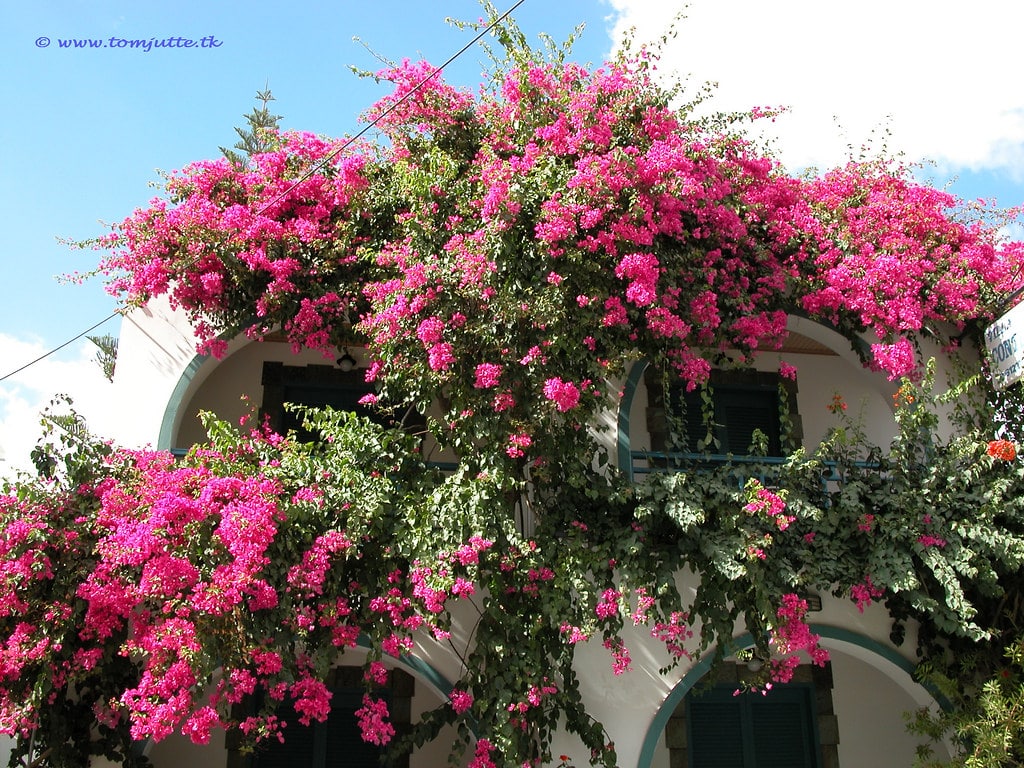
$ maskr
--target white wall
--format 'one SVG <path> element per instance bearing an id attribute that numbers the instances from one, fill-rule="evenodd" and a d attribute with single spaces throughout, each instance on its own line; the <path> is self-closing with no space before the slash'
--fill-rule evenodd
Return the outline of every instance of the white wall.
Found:
<path id="1" fill-rule="evenodd" d="M 833 701 L 840 731 L 839 756 L 839 768 L 856 768 L 861 765 L 876 768 L 907 768 L 914 763 L 916 745 L 927 741 L 906 732 L 904 715 L 932 702 L 914 697 L 879 669 L 833 647 L 831 651 L 834 677 Z M 936 752 L 937 757 L 949 758 L 944 749 L 938 745 Z"/>
<path id="2" fill-rule="evenodd" d="M 115 384 L 123 396 L 125 423 L 116 438 L 124 444 L 155 444 L 169 400 L 181 398 L 172 447 L 184 447 L 204 437 L 195 415 L 202 408 L 234 421 L 249 409 L 239 398 L 248 393 L 253 405 L 260 405 L 262 363 L 266 360 L 287 361 L 291 364 L 331 364 L 315 352 L 294 356 L 286 343 L 234 340 L 224 361 L 204 361 L 189 383 L 181 377 L 194 358 L 190 331 L 181 316 L 158 304 L 134 315 L 124 325 Z M 840 762 L 843 768 L 907 766 L 914 744 L 904 733 L 901 715 L 925 694 L 898 677 L 906 674 L 893 665 L 874 666 L 853 649 L 833 645 L 835 684 L 833 695 L 841 733 Z M 667 661 L 663 651 L 642 631 L 626 633 L 635 670 L 622 676 L 613 676 L 610 657 L 597 640 L 577 649 L 582 692 L 589 710 L 606 725 L 624 767 L 636 766 L 652 720 L 687 669 L 681 668 L 663 676 L 658 671 Z M 807 445 L 812 448 L 838 420 L 826 408 L 837 391 L 847 401 L 850 415 L 862 414 L 868 438 L 885 447 L 893 431 L 891 396 L 896 384 L 865 370 L 844 339 L 820 326 L 795 318 L 790 328 L 832 347 L 835 355 L 783 354 L 780 358 L 798 367 L 798 406 Z M 889 648 L 887 614 L 876 605 L 861 615 L 849 601 L 826 599 L 823 612 L 812 617 L 812 621 L 842 627 Z M 200 749 L 177 737 L 152 746 L 149 753 L 156 766 L 202 768 L 225 765 L 223 743 Z M 423 660 L 448 679 L 458 678 L 460 662 L 456 655 L 439 644 L 426 642 L 417 650 Z M 650 448 L 646 427 L 646 397 L 642 385 L 631 407 L 633 449 Z M 572 755 L 578 765 L 586 764 L 586 756 L 573 737 L 556 738 L 552 753 Z M 446 744 L 425 749 L 412 765 L 425 767 L 444 764 Z M 414 709 L 421 710 L 440 700 L 438 692 L 418 682 Z M 757 367 L 777 371 L 780 354 L 761 355 Z"/>

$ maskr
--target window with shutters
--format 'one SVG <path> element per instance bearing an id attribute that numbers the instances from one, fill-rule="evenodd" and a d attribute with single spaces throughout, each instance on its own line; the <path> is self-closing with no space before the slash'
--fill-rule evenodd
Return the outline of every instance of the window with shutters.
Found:
<path id="1" fill-rule="evenodd" d="M 362 669 L 357 667 L 337 667 L 327 681 L 332 693 L 331 710 L 326 721 L 303 726 L 298 721 L 298 716 L 291 704 L 286 702 L 277 710 L 277 716 L 286 723 L 283 730 L 284 742 L 271 738 L 263 742 L 248 756 L 243 755 L 236 744 L 229 744 L 227 768 L 325 768 L 343 765 L 349 768 L 380 768 L 387 749 L 363 741 L 355 712 L 363 705 Z M 391 724 L 396 728 L 396 737 L 409 732 L 411 718 L 411 704 L 415 689 L 415 679 L 398 669 L 389 671 L 388 683 L 374 692 L 375 697 L 384 699 L 388 704 Z M 397 768 L 409 768 L 409 755 L 389 756 Z"/>
<path id="2" fill-rule="evenodd" d="M 744 456 L 758 454 L 774 457 L 783 456 L 799 444 L 802 437 L 799 418 L 796 412 L 796 383 L 769 372 L 746 370 L 714 370 L 708 383 L 688 391 L 684 382 L 668 379 L 650 369 L 646 379 L 649 403 L 648 422 L 653 450 L 679 453 Z"/>
<path id="3" fill-rule="evenodd" d="M 713 682 L 700 682 L 679 702 L 666 724 L 663 741 L 669 752 L 669 765 L 690 768 L 838 768 L 839 729 L 832 698 L 833 678 L 830 664 L 820 667 L 808 664 L 797 666 L 792 683 L 774 686 L 765 696 L 758 693 L 733 694 L 751 681 L 753 674 L 745 664 L 728 662 L 719 669 Z"/>
<path id="4" fill-rule="evenodd" d="M 690 768 L 819 768 L 813 704 L 813 687 L 804 685 L 775 686 L 767 695 L 748 693 L 734 695 L 736 687 L 718 686 L 690 695 L 687 702 L 688 755 Z"/>
<path id="5" fill-rule="evenodd" d="M 284 743 L 271 738 L 254 753 L 248 768 L 325 768 L 329 766 L 344 765 L 353 768 L 379 768 L 383 749 L 362 740 L 355 712 L 362 706 L 363 689 L 336 689 L 332 691 L 331 712 L 324 723 L 314 722 L 307 726 L 298 723 L 298 715 L 290 704 L 283 706 L 277 716 L 285 722 Z"/>
<path id="6" fill-rule="evenodd" d="M 370 408 L 358 402 L 365 396 L 374 393 L 374 386 L 365 381 L 365 371 L 358 368 L 347 370 L 328 365 L 289 366 L 280 362 L 266 361 L 262 370 L 263 401 L 260 416 L 268 420 L 270 428 L 282 435 L 293 429 L 301 441 L 311 441 L 312 435 L 302 427 L 302 415 L 283 406 L 287 403 L 320 408 L 329 407 L 336 410 L 353 412 L 386 426 L 401 423 L 408 429 L 422 430 L 425 425 L 424 419 L 411 409 L 401 418 L 388 417 L 379 410 Z"/>

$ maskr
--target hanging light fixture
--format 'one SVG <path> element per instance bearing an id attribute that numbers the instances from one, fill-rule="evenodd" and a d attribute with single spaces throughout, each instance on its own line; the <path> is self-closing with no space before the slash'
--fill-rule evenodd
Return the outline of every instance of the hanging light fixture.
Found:
<path id="1" fill-rule="evenodd" d="M 349 372 L 357 368 L 358 364 L 356 359 L 351 355 L 347 347 L 344 347 L 342 356 L 337 359 L 336 363 L 340 370 L 344 372 Z"/>

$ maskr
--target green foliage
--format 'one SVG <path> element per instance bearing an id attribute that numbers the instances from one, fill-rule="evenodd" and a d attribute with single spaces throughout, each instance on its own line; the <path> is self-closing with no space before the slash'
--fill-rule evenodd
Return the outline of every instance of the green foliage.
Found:
<path id="1" fill-rule="evenodd" d="M 41 415 L 42 434 L 30 454 L 30 458 L 37 473 L 43 481 L 58 481 L 67 488 L 71 489 L 92 479 L 105 458 L 113 452 L 110 445 L 92 436 L 83 417 L 73 410 L 71 399 L 65 395 L 57 395 Z M 31 487 L 31 481 L 23 485 L 17 483 L 16 487 Z"/>
<path id="2" fill-rule="evenodd" d="M 950 705 L 943 711 L 923 709 L 907 716 L 910 730 L 937 742 L 951 735 L 960 749 L 952 761 L 937 759 L 932 748 L 926 745 L 919 749 L 916 765 L 920 768 L 1014 768 L 1024 761 L 1024 641 L 1019 634 L 1005 647 L 1002 659 L 983 659 L 977 652 L 967 654 L 942 672 L 938 664 L 924 664 L 919 671 L 920 679 L 941 694 Z"/>
<path id="3" fill-rule="evenodd" d="M 816 453 L 795 452 L 783 462 L 756 459 L 722 465 L 682 464 L 633 486 L 607 467 L 599 475 L 574 455 L 525 477 L 516 463 L 468 461 L 446 474 L 422 461 L 417 438 L 345 413 L 304 409 L 305 426 L 322 439 L 307 443 L 249 434 L 206 414 L 210 443 L 195 447 L 170 474 L 158 474 L 90 437 L 75 414 L 49 415 L 47 436 L 36 455 L 45 483 L 19 483 L 19 499 L 60 511 L 62 529 L 77 531 L 76 548 L 53 567 L 58 579 L 22 585 L 25 601 L 42 611 L 56 596 L 73 595 L 96 566 L 95 555 L 111 517 L 86 488 L 121 488 L 114 498 L 146 495 L 185 471 L 216 478 L 261 478 L 270 485 L 282 513 L 260 577 L 280 596 L 272 608 L 197 615 L 196 630 L 203 646 L 191 661 L 200 681 L 214 681 L 222 670 L 245 669 L 253 646 L 280 654 L 285 667 L 274 680 L 324 679 L 339 657 L 330 622 L 295 623 L 324 609 L 319 595 L 344 598 L 370 649 L 370 661 L 382 659 L 395 626 L 370 607 L 375 596 L 394 590 L 406 573 L 446 559 L 475 535 L 493 543 L 468 572 L 477 590 L 458 610 L 427 613 L 430 628 L 464 663 L 458 687 L 474 696 L 472 709 L 462 716 L 446 705 L 422 718 L 402 744 L 422 744 L 451 722 L 467 744 L 482 733 L 501 755 L 549 760 L 552 735 L 560 728 L 576 734 L 593 752 L 593 764 L 615 765 L 604 729 L 586 712 L 574 666 L 578 638 L 600 638 L 615 656 L 626 623 L 646 623 L 667 642 L 663 671 L 713 648 L 720 661 L 740 624 L 753 636 L 758 657 L 773 660 L 772 638 L 782 627 L 780 596 L 825 590 L 865 603 L 883 598 L 897 623 L 920 621 L 921 657 L 963 691 L 952 714 L 915 721 L 921 734 L 955 728 L 974 748 L 991 750 L 992 732 L 1013 722 L 1017 690 L 984 683 L 1010 622 L 1006 599 L 1015 599 L 1024 554 L 1024 469 L 989 455 L 981 435 L 962 434 L 943 444 L 935 435 L 937 398 L 928 377 L 918 384 L 904 382 L 897 396 L 898 437 L 887 452 L 862 443 L 862 428 L 837 407 L 838 426 Z M 132 640 L 121 633 L 107 639 L 96 670 L 76 672 L 73 697 L 62 687 L 18 749 L 19 757 L 48 751 L 54 766 L 80 766 L 87 755 L 105 752 L 132 765 L 128 722 L 92 732 L 95 703 L 115 701 L 142 678 L 146 657 L 120 652 Z M 226 554 L 214 519 L 190 527 L 187 538 L 164 544 L 199 568 L 202 582 L 212 581 Z M 341 532 L 355 545 L 329 569 L 315 595 L 294 588 L 293 572 L 330 532 Z M 46 665 L 26 675 L 19 701 L 30 707 L 53 693 Z M 86 609 L 79 600 L 67 621 L 53 623 L 54 635 L 71 655 Z M 964 685 L 963 649 L 973 649 L 979 695 Z M 186 597 L 158 597 L 150 610 L 188 611 Z M 434 589 L 452 589 L 452 576 L 436 572 L 425 581 Z M 680 591 L 679 572 L 695 574 L 696 592 Z M 8 504 L 10 527 L 26 507 Z M 518 722 L 519 706 L 530 725 L 524 730 Z"/>
<path id="4" fill-rule="evenodd" d="M 245 115 L 247 127 L 236 127 L 235 130 L 239 138 L 232 149 L 219 148 L 223 155 L 236 167 L 244 167 L 248 159 L 257 154 L 267 152 L 274 148 L 281 115 L 272 114 L 269 108 L 269 103 L 274 100 L 269 87 L 256 93 L 256 99 L 260 106 L 254 106 L 252 112 Z"/>
<path id="5" fill-rule="evenodd" d="M 110 334 L 105 334 L 101 336 L 87 336 L 87 339 L 97 347 L 96 360 L 108 381 L 113 381 L 113 378 L 116 365 L 118 342 L 118 338 Z"/>
<path id="6" fill-rule="evenodd" d="M 920 656 L 944 671 L 961 648 L 997 648 L 1017 619 L 1008 609 L 1024 559 L 1024 469 L 987 451 L 991 420 L 1011 408 L 994 400 L 958 409 L 970 386 L 935 395 L 932 375 L 901 383 L 892 445 L 868 445 L 862 425 L 835 400 L 836 428 L 821 444 L 772 461 L 764 434 L 754 435 L 753 456 L 708 460 L 720 451 L 708 370 L 732 355 L 737 366 L 783 340 L 787 312 L 812 298 L 848 337 L 874 331 L 876 362 L 892 373 L 914 367 L 904 318 L 948 311 L 940 295 L 974 319 L 1005 265 L 982 230 L 957 229 L 944 215 L 945 200 L 867 164 L 811 184 L 788 178 L 737 135 L 737 115 L 695 120 L 651 79 L 644 54 L 592 74 L 565 62 L 567 47 L 533 52 L 513 24 L 498 27 L 495 87 L 480 99 L 425 77 L 431 66 L 406 64 L 381 74 L 400 92 L 373 108 L 387 146 L 366 146 L 277 130 L 264 90 L 233 151 L 167 178 L 170 205 L 137 211 L 108 238 L 115 289 L 138 301 L 169 291 L 211 352 L 223 348 L 222 332 L 283 333 L 299 348 L 365 343 L 381 401 L 427 414 L 430 434 L 460 459 L 449 473 L 424 461 L 418 438 L 349 414 L 304 410 L 314 441 L 240 430 L 207 414 L 208 440 L 178 462 L 158 453 L 116 452 L 92 438 L 75 415 L 52 416 L 34 459 L 42 480 L 20 483 L 4 504 L 7 533 L 34 515 L 44 530 L 13 543 L 6 557 L 45 576 L 2 583 L 18 610 L 0 617 L 0 637 L 29 632 L 39 651 L 0 681 L 0 698 L 25 757 L 46 753 L 54 767 L 76 766 L 98 750 L 128 761 L 128 737 L 162 738 L 176 730 L 202 742 L 213 722 L 257 740 L 275 736 L 271 714 L 281 700 L 320 704 L 295 690 L 300 683 L 316 691 L 356 638 L 367 648 L 369 666 L 421 643 L 442 643 L 462 663 L 452 696 L 413 728 L 407 743 L 420 745 L 451 723 L 458 734 L 455 759 L 478 737 L 503 765 L 549 763 L 556 730 L 579 736 L 595 765 L 615 766 L 615 747 L 585 707 L 576 668 L 578 644 L 602 642 L 617 674 L 629 667 L 626 627 L 647 626 L 664 645 L 663 671 L 713 649 L 720 662 L 738 631 L 748 631 L 765 666 L 761 683 L 784 679 L 787 638 L 820 662 L 798 596 L 822 590 L 864 606 L 884 599 L 899 643 L 909 622 L 919 623 Z M 615 403 L 609 383 L 642 356 L 700 389 L 699 414 L 669 414 L 669 446 L 686 445 L 686 415 L 703 419 L 697 458 L 672 456 L 636 485 L 608 463 L 598 426 Z M 888 274 L 925 263 L 924 276 L 893 299 Z M 785 390 L 780 392 L 781 443 L 795 447 Z M 941 441 L 939 413 L 950 409 L 959 420 L 954 439 Z M 118 605 L 109 632 L 90 607 Z M 261 670 L 260 655 L 273 653 L 281 668 Z M 195 513 L 176 529 L 169 510 Z M 35 565 L 53 548 L 53 574 Z M 167 694 L 158 683 L 169 678 L 187 681 Z M 255 704 L 255 669 L 268 696 Z"/>

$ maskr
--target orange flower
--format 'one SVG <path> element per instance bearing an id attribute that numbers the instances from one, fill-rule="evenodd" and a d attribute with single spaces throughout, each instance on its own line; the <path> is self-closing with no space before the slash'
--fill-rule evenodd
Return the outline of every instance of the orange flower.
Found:
<path id="1" fill-rule="evenodd" d="M 898 407 L 913 404 L 915 400 L 913 393 L 913 389 L 905 385 L 902 385 L 893 396 L 894 407 Z"/>
<path id="2" fill-rule="evenodd" d="M 1016 458 L 1017 452 L 1015 444 L 1011 441 L 1007 440 L 995 440 L 988 443 L 987 451 L 988 455 L 993 456 L 994 458 L 1006 461 L 1010 461 Z"/>
<path id="3" fill-rule="evenodd" d="M 835 414 L 847 410 L 847 405 L 844 401 L 841 395 L 837 392 L 833 397 L 831 403 L 826 406 L 827 410 Z"/>

